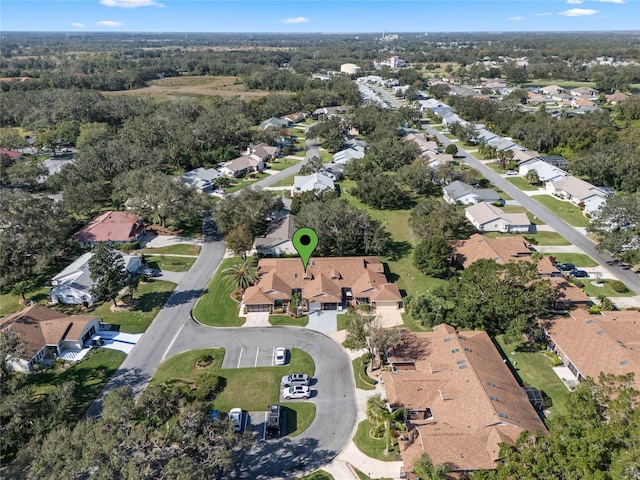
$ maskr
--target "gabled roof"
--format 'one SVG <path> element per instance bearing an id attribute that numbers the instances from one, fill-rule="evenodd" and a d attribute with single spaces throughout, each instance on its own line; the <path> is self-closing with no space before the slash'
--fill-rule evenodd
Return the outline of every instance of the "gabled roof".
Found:
<path id="1" fill-rule="evenodd" d="M 531 261 L 531 251 L 528 247 L 529 243 L 521 236 L 515 236 L 499 237 L 493 238 L 476 233 L 472 235 L 468 240 L 462 240 L 454 242 L 454 255 L 457 262 L 465 268 L 480 259 L 491 259 L 500 264 L 504 264 L 508 262 L 527 260 L 525 261 Z"/>
<path id="2" fill-rule="evenodd" d="M 198 186 L 199 183 L 206 182 L 211 182 L 221 176 L 220 172 L 214 168 L 205 169 L 205 168 L 200 167 L 190 171 L 182 175 L 183 180 L 188 184 L 194 186 Z"/>
<path id="3" fill-rule="evenodd" d="M 494 202 L 500 199 L 499 193 L 491 189 L 477 189 L 474 187 L 463 182 L 457 180 L 442 188 L 450 199 L 451 198 L 455 200 L 469 194 L 476 196 L 481 201 L 490 202 Z"/>
<path id="4" fill-rule="evenodd" d="M 143 226 L 140 217 L 131 213 L 116 211 L 108 211 L 95 218 L 73 235 L 75 239 L 81 242 L 104 242 L 108 241 L 119 242 L 127 242 L 139 235 Z"/>
<path id="5" fill-rule="evenodd" d="M 0 320 L 0 329 L 8 328 L 21 334 L 25 342 L 24 353 L 20 356 L 27 361 L 34 357 L 42 348 L 48 345 L 58 345 L 64 340 L 78 341 L 87 323 L 98 319 L 94 316 L 70 316 L 37 304 L 36 304 L 9 315 Z"/>
<path id="6" fill-rule="evenodd" d="M 505 213 L 503 210 L 488 203 L 480 202 L 480 203 L 470 206 L 465 209 L 466 213 L 475 219 L 478 224 L 481 225 L 500 219 L 512 225 L 531 225 L 530 221 L 525 213 Z"/>
<path id="7" fill-rule="evenodd" d="M 387 398 L 392 406 L 403 406 L 412 411 L 429 410 L 433 418 L 410 418 L 411 425 L 416 427 L 420 437 L 411 442 L 401 442 L 404 449 L 401 453 L 406 470 L 410 471 L 413 465 L 423 452 L 428 454 L 434 464 L 447 463 L 457 470 L 495 469 L 500 441 L 514 444 L 523 430 L 547 432 L 545 427 L 485 331 L 465 331 L 457 333 L 453 327 L 442 323 L 434 327 L 433 332 L 405 333 L 397 346 L 388 352 L 391 365 L 401 362 L 411 362 L 416 368 L 382 373 Z"/>
<path id="8" fill-rule="evenodd" d="M 22 153 L 10 150 L 4 149 L 0 149 L 0 155 L 4 155 L 9 157 L 9 158 L 13 160 L 22 156 Z"/>
<path id="9" fill-rule="evenodd" d="M 264 236 L 256 238 L 255 243 L 255 248 L 263 248 L 278 245 L 284 242 L 291 240 L 294 232 L 295 232 L 295 227 L 293 222 L 294 216 L 290 214 L 286 214 L 280 218 L 272 221 L 269 227 L 269 231 Z"/>
<path id="10" fill-rule="evenodd" d="M 584 200 L 595 195 L 603 198 L 607 198 L 607 194 L 602 189 L 576 177 L 570 175 L 565 178 L 553 182 L 552 185 L 555 190 L 564 192 L 580 200 Z"/>
<path id="11" fill-rule="evenodd" d="M 335 185 L 332 179 L 323 173 L 319 172 L 306 176 L 294 176 L 294 192 L 303 192 L 315 190 L 318 191 L 328 189 L 335 189 Z"/>
<path id="12" fill-rule="evenodd" d="M 520 163 L 519 168 L 525 167 L 529 170 L 534 170 L 536 171 L 541 182 L 544 182 L 568 176 L 568 173 L 561 169 L 537 158 L 532 158 L 530 160 Z"/>
<path id="13" fill-rule="evenodd" d="M 582 309 L 576 309 L 568 313 L 569 317 L 560 317 L 542 322 L 543 326 L 555 344 L 562 352 L 563 356 L 567 356 L 583 376 L 597 379 L 601 372 L 619 375 L 635 372 L 634 388 L 640 389 L 640 312 L 636 310 L 618 311 L 608 311 L 593 315 Z"/>

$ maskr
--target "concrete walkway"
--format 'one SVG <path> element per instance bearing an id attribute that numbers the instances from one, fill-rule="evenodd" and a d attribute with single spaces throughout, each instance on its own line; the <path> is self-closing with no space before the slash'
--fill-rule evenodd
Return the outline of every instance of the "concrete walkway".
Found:
<path id="1" fill-rule="evenodd" d="M 177 236 L 161 235 L 153 236 L 146 233 L 139 244 L 145 248 L 156 248 L 179 244 L 189 244 L 200 245 L 204 242 L 202 238 L 183 237 Z"/>

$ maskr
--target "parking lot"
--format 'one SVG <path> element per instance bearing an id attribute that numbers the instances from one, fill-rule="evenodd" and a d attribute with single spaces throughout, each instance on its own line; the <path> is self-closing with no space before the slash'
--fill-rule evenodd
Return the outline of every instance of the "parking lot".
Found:
<path id="1" fill-rule="evenodd" d="M 227 349 L 224 358 L 222 368 L 250 368 L 272 366 L 274 365 L 274 356 L 276 346 L 249 346 L 243 345 L 239 347 Z"/>

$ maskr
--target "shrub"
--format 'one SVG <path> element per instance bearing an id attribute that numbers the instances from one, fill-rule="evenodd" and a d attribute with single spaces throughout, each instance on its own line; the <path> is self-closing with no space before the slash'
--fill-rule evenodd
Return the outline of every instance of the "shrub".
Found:
<path id="1" fill-rule="evenodd" d="M 136 240 L 135 242 L 132 242 L 124 243 L 118 246 L 118 249 L 124 253 L 128 253 L 134 250 L 136 250 L 140 248 L 139 244 Z"/>
<path id="2" fill-rule="evenodd" d="M 371 306 L 367 304 L 364 304 L 359 306 L 360 310 L 364 312 L 370 312 L 371 310 Z"/>
<path id="3" fill-rule="evenodd" d="M 615 292 L 620 293 L 625 293 L 629 290 L 628 289 L 624 283 L 618 280 L 613 280 L 609 282 L 609 283 L 611 287 Z"/>
<path id="4" fill-rule="evenodd" d="M 596 305 L 593 305 L 589 307 L 588 306 L 587 311 L 591 314 L 599 314 L 601 313 L 601 309 L 600 307 Z"/>
<path id="5" fill-rule="evenodd" d="M 213 400 L 215 397 L 221 390 L 223 386 L 223 379 L 214 373 L 208 372 L 203 372 L 196 379 L 196 387 L 195 397 L 201 400 Z"/>
<path id="6" fill-rule="evenodd" d="M 563 363 L 561 359 L 556 354 L 551 351 L 547 350 L 545 353 L 547 356 L 551 358 L 552 362 L 552 367 L 554 367 L 561 366 Z"/>
<path id="7" fill-rule="evenodd" d="M 580 288 L 584 288 L 584 282 L 581 281 L 574 277 L 573 276 L 571 280 L 573 284 Z"/>

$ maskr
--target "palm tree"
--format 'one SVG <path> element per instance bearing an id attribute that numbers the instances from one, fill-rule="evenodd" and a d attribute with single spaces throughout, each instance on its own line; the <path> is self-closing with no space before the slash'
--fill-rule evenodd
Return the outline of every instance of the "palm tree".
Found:
<path id="1" fill-rule="evenodd" d="M 445 480 L 450 469 L 448 465 L 444 464 L 433 465 L 428 455 L 424 453 L 422 453 L 421 457 L 416 461 L 413 467 L 413 473 L 422 480 Z"/>
<path id="2" fill-rule="evenodd" d="M 26 303 L 26 299 L 25 294 L 33 289 L 33 285 L 29 280 L 24 280 L 15 283 L 12 287 L 12 292 L 20 296 L 23 303 Z"/>
<path id="3" fill-rule="evenodd" d="M 230 267 L 222 271 L 222 277 L 237 288 L 243 290 L 256 283 L 258 279 L 258 276 L 254 267 L 247 261 L 245 261 L 240 264 Z"/>
<path id="4" fill-rule="evenodd" d="M 403 408 L 391 411 L 387 408 L 386 400 L 382 398 L 382 395 L 378 393 L 368 398 L 367 403 L 366 414 L 369 421 L 377 425 L 377 431 L 384 430 L 385 448 L 385 454 L 389 453 L 391 445 L 391 435 L 392 431 L 399 428 L 393 426 L 396 422 L 404 420 L 407 411 Z"/>

